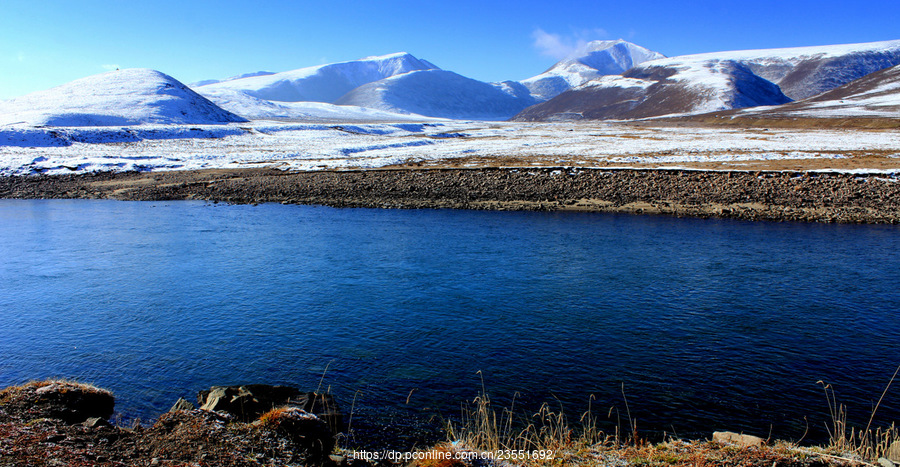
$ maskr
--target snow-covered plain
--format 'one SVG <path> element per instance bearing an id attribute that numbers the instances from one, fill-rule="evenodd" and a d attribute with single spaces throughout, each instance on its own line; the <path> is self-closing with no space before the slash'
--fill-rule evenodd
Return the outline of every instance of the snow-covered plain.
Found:
<path id="1" fill-rule="evenodd" d="M 251 120 L 271 119 L 309 122 L 364 121 L 368 122 L 389 121 L 425 121 L 431 118 L 415 114 L 387 112 L 373 108 L 349 105 L 338 105 L 321 102 L 283 102 L 266 100 L 255 97 L 244 91 L 204 86 L 197 89 L 199 93 L 223 109 Z"/>
<path id="2" fill-rule="evenodd" d="M 507 165 L 510 157 L 524 164 L 575 166 L 649 166 L 668 167 L 701 162 L 727 162 L 739 169 L 744 162 L 789 159 L 839 159 L 855 152 L 877 153 L 900 162 L 900 131 L 806 130 L 762 130 L 633 126 L 621 123 L 549 123 L 445 122 L 358 124 L 310 124 L 258 121 L 223 125 L 144 125 L 128 127 L 93 127 L 39 128 L 20 126 L 0 126 L 0 175 L 57 174 L 103 171 L 148 171 L 271 166 L 286 170 L 305 170 L 375 168 L 411 162 L 452 163 L 462 166 Z"/>

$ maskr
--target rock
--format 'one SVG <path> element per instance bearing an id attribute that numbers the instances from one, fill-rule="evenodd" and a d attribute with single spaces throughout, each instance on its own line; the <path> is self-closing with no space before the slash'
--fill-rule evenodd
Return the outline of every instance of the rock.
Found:
<path id="1" fill-rule="evenodd" d="M 303 452 L 307 461 L 315 463 L 323 460 L 334 450 L 335 442 L 333 434 L 326 423 L 318 417 L 297 407 L 282 407 L 268 411 L 252 424 L 261 428 L 273 430 L 289 439 L 296 445 L 296 449 Z"/>
<path id="2" fill-rule="evenodd" d="M 83 426 L 89 428 L 95 428 L 111 426 L 108 420 L 103 418 L 97 417 L 92 417 L 85 420 L 82 424 Z"/>
<path id="3" fill-rule="evenodd" d="M 335 433 L 343 431 L 343 415 L 332 395 L 328 394 L 319 394 L 312 392 L 307 392 L 291 398 L 287 405 L 298 408 L 315 415 L 327 423 L 330 429 Z"/>
<path id="4" fill-rule="evenodd" d="M 765 441 L 761 438 L 756 436 L 740 434 L 732 432 L 713 432 L 713 441 L 721 443 L 732 444 L 741 447 L 755 447 L 762 446 Z"/>
<path id="5" fill-rule="evenodd" d="M 896 463 L 900 463 L 900 441 L 894 441 L 887 450 L 886 457 L 890 460 Z"/>
<path id="6" fill-rule="evenodd" d="M 886 458 L 882 457 L 878 459 L 878 464 L 882 467 L 897 467 L 897 464 Z"/>
<path id="7" fill-rule="evenodd" d="M 196 408 L 192 403 L 188 401 L 183 398 L 179 398 L 169 411 L 186 410 L 192 410 Z"/>
<path id="8" fill-rule="evenodd" d="M 286 404 L 289 399 L 300 394 L 298 389 L 285 386 L 277 386 L 258 384 L 253 385 L 231 386 L 214 386 L 210 390 L 198 392 L 198 400 L 202 410 L 226 412 L 245 422 L 254 420 L 267 411 Z"/>
<path id="9" fill-rule="evenodd" d="M 277 407 L 294 407 L 315 415 L 324 421 L 333 432 L 341 432 L 343 425 L 343 417 L 334 398 L 329 394 L 317 394 L 313 392 L 302 392 L 298 389 L 286 386 L 275 386 L 259 384 L 238 386 L 216 386 L 207 391 L 201 391 L 198 395 L 198 401 L 201 405 L 200 409 L 226 412 L 245 422 L 249 422 L 257 419 L 266 412 Z"/>
<path id="10" fill-rule="evenodd" d="M 84 422 L 90 418 L 100 418 L 106 420 L 112 415 L 114 408 L 114 397 L 109 391 L 86 384 L 64 381 L 52 381 L 31 382 L 29 384 L 4 389 L 0 394 L 5 409 L 9 414 L 23 418 L 46 418 L 59 419 L 68 424 L 78 424 Z"/>

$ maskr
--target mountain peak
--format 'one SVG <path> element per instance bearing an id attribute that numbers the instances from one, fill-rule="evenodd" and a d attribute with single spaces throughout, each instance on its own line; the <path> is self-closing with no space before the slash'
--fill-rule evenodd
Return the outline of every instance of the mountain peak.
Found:
<path id="1" fill-rule="evenodd" d="M 149 69 L 136 68 L 117 70 L 82 78 L 47 90 L 35 92 L 15 99 L 0 102 L 0 124 L 11 123 L 25 123 L 33 125 L 66 126 L 88 126 L 133 125 L 148 123 L 169 124 L 206 124 L 245 121 L 239 117 L 218 107 L 177 80 L 161 72 Z"/>
<path id="2" fill-rule="evenodd" d="M 596 70 L 603 75 L 611 75 L 620 74 L 643 62 L 666 57 L 661 54 L 621 39 L 613 40 L 592 41 L 585 44 L 565 59 L 555 65 L 551 69 L 567 66 L 572 63 L 580 63 Z"/>
<path id="3" fill-rule="evenodd" d="M 224 89 L 243 92 L 251 96 L 261 99 L 284 102 L 332 102 L 359 86 L 393 76 L 419 70 L 438 69 L 434 64 L 417 58 L 405 51 L 392 54 L 366 57 L 356 60 L 326 64 L 266 75 L 246 78 L 207 85 L 199 88 L 205 90 L 215 90 Z"/>
<path id="4" fill-rule="evenodd" d="M 418 59 L 409 53 L 404 51 L 381 55 L 375 55 L 369 56 L 359 59 L 361 61 L 368 61 L 387 60 L 399 58 L 404 59 Z"/>
<path id="5" fill-rule="evenodd" d="M 618 75 L 641 63 L 665 57 L 661 54 L 621 39 L 615 40 L 601 40 L 589 42 L 583 45 L 567 57 L 554 65 L 543 74 L 521 81 L 538 99 L 548 100 L 564 92 L 606 75 Z"/>
<path id="6" fill-rule="evenodd" d="M 634 45 L 622 39 L 617 39 L 615 40 L 595 40 L 583 44 L 563 59 L 564 61 L 577 59 L 592 52 L 601 51 L 622 43 Z"/>

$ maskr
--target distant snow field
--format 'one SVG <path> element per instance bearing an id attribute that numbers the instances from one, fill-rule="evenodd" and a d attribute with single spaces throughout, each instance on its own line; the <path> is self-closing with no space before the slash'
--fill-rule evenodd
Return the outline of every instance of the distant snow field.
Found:
<path id="1" fill-rule="evenodd" d="M 509 166 L 511 158 L 520 165 L 675 167 L 706 162 L 730 163 L 738 170 L 748 161 L 815 159 L 837 160 L 855 153 L 875 154 L 900 165 L 900 131 L 811 130 L 651 127 L 605 122 L 554 123 L 520 123 L 464 121 L 338 124 L 286 123 L 259 120 L 250 122 L 213 125 L 152 125 L 89 127 L 37 127 L 22 125 L 0 126 L 0 175 L 59 174 L 105 171 L 153 171 L 249 167 L 271 167 L 287 170 L 307 170 L 375 168 L 407 163 L 448 164 L 459 166 Z"/>

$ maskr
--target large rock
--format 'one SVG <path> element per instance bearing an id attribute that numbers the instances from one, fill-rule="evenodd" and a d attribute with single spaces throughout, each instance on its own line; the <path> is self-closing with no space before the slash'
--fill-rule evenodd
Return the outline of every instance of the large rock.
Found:
<path id="1" fill-rule="evenodd" d="M 68 424 L 79 424 L 91 418 L 109 419 L 114 409 L 114 398 L 111 392 L 91 385 L 65 381 L 41 381 L 7 388 L 0 392 L 0 404 L 8 414 L 15 417 L 31 419 L 40 418 L 48 418 L 59 419 Z"/>
<path id="2" fill-rule="evenodd" d="M 325 421 L 333 432 L 342 431 L 343 417 L 333 397 L 329 394 L 318 394 L 311 392 L 302 392 L 296 388 L 285 386 L 276 386 L 259 384 L 235 386 L 215 386 L 207 391 L 201 391 L 198 395 L 198 402 L 203 410 L 226 412 L 245 422 L 249 422 L 257 419 L 265 413 L 275 408 L 284 407 L 294 407 L 315 415 Z"/>
<path id="3" fill-rule="evenodd" d="M 179 398 L 169 411 L 190 410 L 194 410 L 195 406 L 191 403 L 183 398 Z"/>
<path id="4" fill-rule="evenodd" d="M 765 443 L 762 438 L 756 436 L 740 434 L 732 432 L 713 432 L 713 441 L 714 441 L 726 444 L 730 444 L 745 448 L 748 447 L 756 447 L 761 446 Z"/>
<path id="5" fill-rule="evenodd" d="M 298 389 L 286 386 L 277 386 L 258 384 L 253 385 L 231 386 L 213 386 L 210 390 L 198 392 L 198 402 L 203 410 L 224 412 L 228 413 L 245 422 L 254 420 L 264 413 L 276 407 L 283 406 L 292 398 L 300 394 Z"/>
<path id="6" fill-rule="evenodd" d="M 329 428 L 327 423 L 320 418 L 306 411 L 296 407 L 283 407 L 268 411 L 257 420 L 254 425 L 264 429 L 272 430 L 290 440 L 305 458 L 313 462 L 317 462 L 322 460 L 331 453 L 335 446 L 335 440 L 332 432 Z"/>

